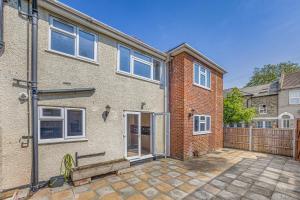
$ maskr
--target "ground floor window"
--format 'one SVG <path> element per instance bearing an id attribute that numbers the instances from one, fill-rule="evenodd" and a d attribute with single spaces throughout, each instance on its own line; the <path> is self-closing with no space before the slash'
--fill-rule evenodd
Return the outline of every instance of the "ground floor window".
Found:
<path id="1" fill-rule="evenodd" d="M 47 142 L 53 142 L 62 141 L 70 139 L 82 138 L 85 137 L 85 109 L 77 108 L 55 107 L 48 107 L 40 106 L 39 109 L 39 139 L 40 143 Z"/>
<path id="2" fill-rule="evenodd" d="M 256 126 L 257 124 L 257 128 L 272 128 L 272 121 L 257 121 Z"/>
<path id="3" fill-rule="evenodd" d="M 194 134 L 205 134 L 210 132 L 211 130 L 211 116 L 207 115 L 194 115 L 193 120 L 194 118 L 193 122 L 194 126 L 193 131 Z"/>

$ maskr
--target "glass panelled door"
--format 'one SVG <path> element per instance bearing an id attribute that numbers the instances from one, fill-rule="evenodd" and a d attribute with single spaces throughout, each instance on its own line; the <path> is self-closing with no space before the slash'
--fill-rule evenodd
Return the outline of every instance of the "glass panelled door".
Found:
<path id="1" fill-rule="evenodd" d="M 125 115 L 125 127 L 126 131 L 125 135 L 126 141 L 125 156 L 128 158 L 137 158 L 141 156 L 140 147 L 140 142 L 141 128 L 140 123 L 141 125 L 141 114 L 138 112 L 126 112 Z"/>
<path id="2" fill-rule="evenodd" d="M 169 133 L 169 113 L 154 113 L 153 116 L 153 154 L 157 156 L 161 155 L 165 156 L 169 155 L 169 140 L 170 142 Z"/>

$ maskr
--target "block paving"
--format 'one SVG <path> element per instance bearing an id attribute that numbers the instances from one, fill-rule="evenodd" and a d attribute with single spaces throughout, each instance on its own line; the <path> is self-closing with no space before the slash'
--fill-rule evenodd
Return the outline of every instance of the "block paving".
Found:
<path id="1" fill-rule="evenodd" d="M 223 149 L 194 159 L 183 161 L 171 159 L 162 159 L 134 166 L 126 173 L 118 175 L 114 174 L 95 179 L 90 184 L 74 187 L 68 185 L 58 188 L 46 188 L 42 189 L 31 197 L 32 200 L 97 200 L 134 200 L 153 199 L 158 200 L 181 199 L 191 200 L 202 199 L 223 199 L 233 200 L 237 199 L 248 200 L 263 200 L 267 199 L 278 200 L 300 200 L 300 162 L 287 157 L 228 149 Z"/>

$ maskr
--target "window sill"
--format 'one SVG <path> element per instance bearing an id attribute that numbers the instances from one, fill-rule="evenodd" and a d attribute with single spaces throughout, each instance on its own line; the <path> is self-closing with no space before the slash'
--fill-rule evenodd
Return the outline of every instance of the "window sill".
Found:
<path id="1" fill-rule="evenodd" d="M 144 78 L 140 76 L 130 74 L 125 72 L 117 71 L 116 70 L 116 74 L 123 75 L 121 76 L 126 76 L 131 78 L 135 78 L 136 79 L 145 81 L 156 84 L 160 85 L 162 83 L 159 81 L 157 81 L 146 78 Z"/>
<path id="2" fill-rule="evenodd" d="M 68 143 L 82 142 L 86 142 L 89 140 L 86 138 L 80 138 L 78 139 L 73 139 L 59 140 L 45 141 L 41 141 L 40 139 L 39 144 L 40 145 L 48 145 L 53 144 Z"/>
<path id="3" fill-rule="evenodd" d="M 79 57 L 74 56 L 63 53 L 49 49 L 47 49 L 44 51 L 52 54 L 60 55 L 68 58 L 74 59 L 80 61 L 81 61 L 92 64 L 99 66 L 99 62 L 98 62 L 91 60 L 86 59 Z"/>
<path id="4" fill-rule="evenodd" d="M 206 135 L 211 133 L 211 131 L 206 131 L 204 132 L 193 132 L 193 136 L 202 135 Z"/>
<path id="5" fill-rule="evenodd" d="M 201 85 L 194 83 L 193 84 L 194 86 L 202 88 L 206 90 L 211 91 L 211 88 L 205 87 Z"/>

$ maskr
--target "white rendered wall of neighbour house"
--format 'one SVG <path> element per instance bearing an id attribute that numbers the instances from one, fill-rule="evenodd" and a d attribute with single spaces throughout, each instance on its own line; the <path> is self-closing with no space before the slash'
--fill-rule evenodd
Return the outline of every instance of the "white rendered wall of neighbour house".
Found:
<path id="1" fill-rule="evenodd" d="M 164 91 L 160 84 L 146 81 L 122 75 L 116 74 L 117 64 L 117 54 L 118 42 L 111 38 L 96 33 L 99 37 L 97 52 L 97 63 L 86 62 L 47 51 L 49 39 L 49 13 L 41 9 L 40 13 L 38 41 L 38 85 L 39 89 L 85 88 L 92 87 L 96 88 L 95 94 L 87 95 L 80 95 L 76 94 L 42 97 L 38 105 L 85 108 L 86 112 L 85 129 L 87 141 L 39 145 L 39 174 L 40 180 L 46 180 L 50 177 L 59 174 L 61 159 L 67 153 L 75 153 L 84 154 L 97 153 L 105 151 L 105 156 L 81 160 L 81 164 L 92 163 L 124 158 L 124 121 L 123 114 L 124 110 L 141 111 L 141 101 L 146 103 L 143 111 L 156 112 L 164 112 Z M 30 183 L 31 165 L 31 145 L 27 148 L 21 148 L 20 137 L 27 135 L 28 124 L 27 109 L 27 103 L 21 103 L 18 98 L 21 92 L 26 92 L 26 88 L 12 86 L 14 78 L 26 80 L 28 63 L 27 46 L 28 39 L 27 30 L 27 21 L 19 17 L 16 9 L 11 6 L 5 5 L 4 12 L 4 36 L 6 44 L 6 49 L 0 60 L 0 89 L 1 113 L 0 117 L 1 153 L 1 186 L 0 191 Z M 107 104 L 111 106 L 111 111 L 106 121 L 101 118 Z M 66 85 L 65 81 L 71 83 Z"/>

